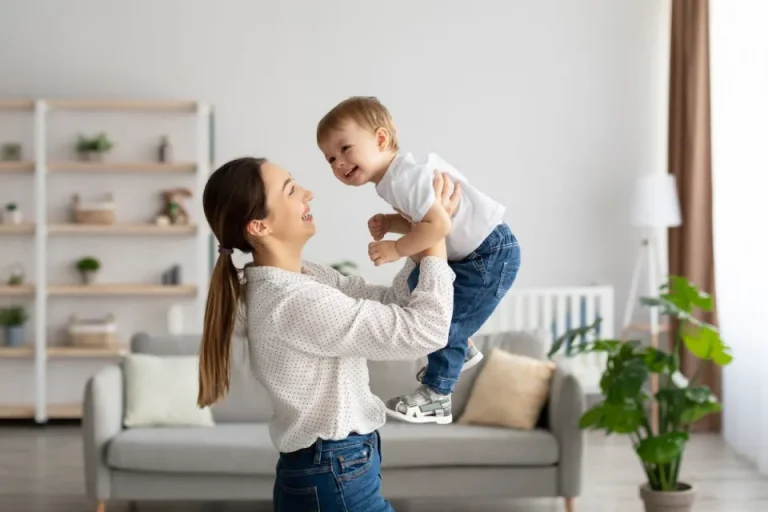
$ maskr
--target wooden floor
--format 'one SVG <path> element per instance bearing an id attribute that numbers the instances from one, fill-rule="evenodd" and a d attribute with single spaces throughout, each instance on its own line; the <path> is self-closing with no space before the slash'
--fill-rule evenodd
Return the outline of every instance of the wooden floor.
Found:
<path id="1" fill-rule="evenodd" d="M 83 496 L 82 450 L 77 426 L 19 427 L 0 426 L 0 512 L 90 512 L 95 506 Z M 699 492 L 694 512 L 768 512 L 768 479 L 757 474 L 751 465 L 726 447 L 719 437 L 702 435 L 693 438 L 681 473 L 684 480 L 697 484 Z M 637 496 L 637 486 L 643 476 L 632 453 L 623 438 L 606 438 L 601 434 L 589 434 L 584 495 L 575 502 L 578 512 L 640 512 L 644 509 Z M 504 502 L 479 503 L 429 502 L 393 503 L 395 510 L 407 512 L 560 512 L 564 510 L 561 501 L 545 499 Z M 254 512 L 270 510 L 269 504 L 237 503 L 138 503 L 136 512 Z M 125 512 L 129 510 L 126 504 L 110 503 L 106 512 Z"/>

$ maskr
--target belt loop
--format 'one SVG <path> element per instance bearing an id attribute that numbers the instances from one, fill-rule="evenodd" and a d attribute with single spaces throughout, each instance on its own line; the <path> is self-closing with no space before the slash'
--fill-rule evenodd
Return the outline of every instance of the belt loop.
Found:
<path id="1" fill-rule="evenodd" d="M 320 464 L 321 460 L 323 446 L 322 441 L 323 440 L 318 438 L 318 439 L 315 444 L 315 451 L 314 464 Z"/>

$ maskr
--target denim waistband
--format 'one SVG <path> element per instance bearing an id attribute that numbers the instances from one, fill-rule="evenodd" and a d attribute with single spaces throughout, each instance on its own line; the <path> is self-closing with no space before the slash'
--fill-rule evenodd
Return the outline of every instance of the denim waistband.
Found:
<path id="1" fill-rule="evenodd" d="M 323 459 L 323 454 L 365 444 L 370 444 L 375 447 L 378 443 L 378 433 L 375 431 L 368 434 L 360 434 L 352 433 L 345 438 L 340 440 L 327 440 L 319 439 L 311 445 L 293 452 L 281 453 L 282 457 L 290 458 L 312 454 L 314 455 L 315 463 L 319 463 Z"/>
<path id="2" fill-rule="evenodd" d="M 518 241 L 507 224 L 502 222 L 491 232 L 475 251 L 477 253 L 482 253 L 496 250 L 502 247 L 518 245 Z"/>

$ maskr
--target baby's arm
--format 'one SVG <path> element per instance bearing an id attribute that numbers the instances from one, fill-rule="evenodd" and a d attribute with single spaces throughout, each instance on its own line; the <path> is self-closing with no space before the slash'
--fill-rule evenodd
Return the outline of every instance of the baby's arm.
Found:
<path id="1" fill-rule="evenodd" d="M 421 222 L 411 225 L 409 232 L 395 242 L 395 247 L 398 254 L 402 257 L 410 257 L 434 245 L 449 234 L 451 229 L 451 221 L 444 208 L 436 204 L 431 207 L 423 218 Z"/>
<path id="2" fill-rule="evenodd" d="M 402 234 L 407 234 L 411 231 L 412 227 L 411 222 L 399 214 L 387 214 L 386 216 L 389 221 L 389 227 L 388 231 L 391 233 Z"/>

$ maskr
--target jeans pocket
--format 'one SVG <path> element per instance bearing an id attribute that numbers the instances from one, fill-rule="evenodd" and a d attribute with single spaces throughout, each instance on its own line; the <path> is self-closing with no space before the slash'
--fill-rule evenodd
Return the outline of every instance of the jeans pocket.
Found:
<path id="1" fill-rule="evenodd" d="M 340 451 L 337 457 L 340 469 L 338 475 L 339 480 L 350 480 L 358 477 L 366 473 L 370 468 L 372 464 L 374 447 L 369 441 L 362 444 Z"/>
<path id="2" fill-rule="evenodd" d="M 284 483 L 280 487 L 280 495 L 276 504 L 278 512 L 291 512 L 296 511 L 319 512 L 320 508 L 317 487 L 294 488 Z"/>
<path id="3" fill-rule="evenodd" d="M 511 265 L 509 261 L 505 261 L 502 265 L 502 268 L 500 273 L 499 280 L 495 293 L 496 299 L 502 299 L 510 289 L 516 277 L 517 271 L 517 267 Z"/>

